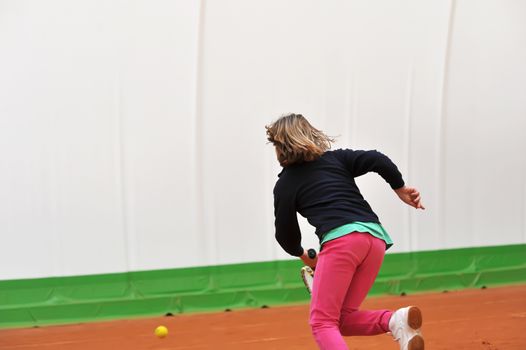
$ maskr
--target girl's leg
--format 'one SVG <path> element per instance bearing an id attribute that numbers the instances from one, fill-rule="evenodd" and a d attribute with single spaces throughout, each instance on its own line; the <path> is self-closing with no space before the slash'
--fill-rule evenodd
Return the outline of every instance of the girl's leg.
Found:
<path id="1" fill-rule="evenodd" d="M 343 303 L 340 322 L 340 330 L 342 334 L 347 336 L 358 335 L 373 335 L 385 333 L 389 331 L 389 321 L 393 312 L 386 310 L 377 310 L 373 311 L 367 310 L 358 310 L 360 306 L 373 284 L 383 261 L 385 250 L 385 243 L 381 240 L 370 235 L 360 234 L 362 239 L 369 242 L 369 248 L 366 256 L 356 270 L 353 277 Z"/>
<path id="2" fill-rule="evenodd" d="M 367 257 L 371 249 L 370 234 L 356 232 L 326 243 L 319 255 L 315 274 L 311 305 L 310 323 L 314 337 L 321 350 L 341 350 L 348 349 L 340 332 L 340 321 L 344 301 L 351 302 L 354 306 L 356 297 L 346 300 L 356 270 L 360 270 L 360 266 Z M 368 272 L 373 274 L 372 279 L 373 282 L 378 270 L 361 269 L 361 274 Z M 361 293 L 363 294 L 363 284 L 359 284 Z"/>

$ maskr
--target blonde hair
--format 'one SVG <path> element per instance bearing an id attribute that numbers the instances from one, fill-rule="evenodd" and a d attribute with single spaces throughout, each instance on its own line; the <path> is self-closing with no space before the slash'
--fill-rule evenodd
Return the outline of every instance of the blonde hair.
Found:
<path id="1" fill-rule="evenodd" d="M 315 128 L 300 114 L 290 114 L 281 117 L 270 125 L 265 126 L 268 140 L 275 146 L 279 163 L 284 167 L 294 164 L 316 160 L 326 151 L 331 148 L 331 144 L 335 140 Z"/>

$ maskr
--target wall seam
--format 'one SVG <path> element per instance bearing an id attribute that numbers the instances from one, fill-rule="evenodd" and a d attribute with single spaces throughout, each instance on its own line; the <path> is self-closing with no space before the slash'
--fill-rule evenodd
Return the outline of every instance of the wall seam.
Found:
<path id="1" fill-rule="evenodd" d="M 437 191 L 438 195 L 438 210 L 439 214 L 438 227 L 439 227 L 438 234 L 441 238 L 440 243 L 441 244 L 440 248 L 445 248 L 445 208 L 445 202 L 444 193 L 447 185 L 446 180 L 445 166 L 446 161 L 445 140 L 447 117 L 446 107 L 448 102 L 447 91 L 449 80 L 449 69 L 451 57 L 452 35 L 453 37 L 456 4 L 456 0 L 451 0 L 450 4 L 446 42 L 444 57 L 444 62 L 440 100 L 439 127 L 439 144 L 437 148 L 438 158 L 438 187 Z"/>
<path id="2" fill-rule="evenodd" d="M 194 126 L 195 138 L 195 162 L 194 166 L 195 172 L 196 212 L 196 226 L 198 233 L 201 237 L 201 241 L 206 245 L 208 241 L 206 237 L 205 217 L 204 213 L 205 209 L 204 170 L 204 151 L 203 128 L 204 124 L 203 119 L 203 109 L 202 105 L 203 97 L 203 73 L 204 57 L 203 59 L 204 46 L 205 12 L 206 0 L 200 0 L 198 7 L 197 40 L 196 51 L 197 61 L 195 75 L 195 97 L 194 106 L 195 122 Z M 205 255 L 210 249 L 204 249 Z M 205 260 L 210 259 L 206 255 Z"/>

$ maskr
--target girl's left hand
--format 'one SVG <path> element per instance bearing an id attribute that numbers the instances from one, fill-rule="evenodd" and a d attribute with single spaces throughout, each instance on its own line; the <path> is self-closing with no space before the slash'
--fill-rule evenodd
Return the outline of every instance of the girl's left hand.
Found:
<path id="1" fill-rule="evenodd" d="M 425 208 L 421 202 L 421 199 L 420 192 L 415 188 L 404 186 L 400 188 L 395 190 L 394 190 L 400 199 L 407 204 L 417 209 L 425 209 Z"/>

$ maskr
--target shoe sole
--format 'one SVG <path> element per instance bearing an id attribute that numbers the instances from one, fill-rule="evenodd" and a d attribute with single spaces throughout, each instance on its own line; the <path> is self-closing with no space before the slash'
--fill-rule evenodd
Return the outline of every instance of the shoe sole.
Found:
<path id="1" fill-rule="evenodd" d="M 408 311 L 408 324 L 412 329 L 416 331 L 420 329 L 422 325 L 422 315 L 421 310 L 417 307 L 411 307 Z M 408 350 L 424 350 L 425 347 L 423 337 L 420 335 L 416 335 L 411 338 L 408 344 Z"/>
<path id="2" fill-rule="evenodd" d="M 423 338 L 419 335 L 416 335 L 409 341 L 408 346 L 408 350 L 424 350 L 424 342 Z"/>
<path id="3" fill-rule="evenodd" d="M 421 310 L 417 307 L 410 307 L 408 311 L 408 324 L 412 329 L 417 330 L 421 328 L 422 324 L 422 315 Z"/>

